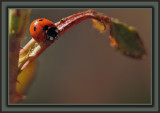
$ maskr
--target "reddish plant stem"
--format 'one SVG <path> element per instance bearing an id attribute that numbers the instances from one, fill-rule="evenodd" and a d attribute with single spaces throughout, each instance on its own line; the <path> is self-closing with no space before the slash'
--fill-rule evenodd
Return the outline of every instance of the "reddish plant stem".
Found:
<path id="1" fill-rule="evenodd" d="M 9 76 L 10 74 L 9 79 L 9 103 L 15 103 L 16 90 L 16 86 L 15 82 L 17 81 L 17 73 L 18 75 L 17 71 L 18 67 L 16 66 L 18 66 L 18 62 L 19 54 L 18 55 L 19 50 L 20 40 L 18 38 L 14 37 L 13 38 L 12 40 L 11 38 L 9 45 L 10 45 L 9 52 L 10 50 L 9 55 L 9 65 L 10 63 L 9 68 Z"/>
<path id="2" fill-rule="evenodd" d="M 59 33 L 58 32 L 59 37 L 60 37 L 70 29 L 74 26 L 85 20 L 90 19 L 95 19 L 104 24 L 104 27 L 107 27 L 105 26 L 106 24 L 106 19 L 110 20 L 108 19 L 110 18 L 105 16 L 99 15 L 93 10 L 89 10 L 87 11 L 86 11 L 72 15 L 63 19 L 56 23 L 55 24 L 58 29 Z M 46 49 L 53 43 L 51 41 L 47 41 L 40 43 L 36 42 L 34 39 L 31 39 L 28 43 L 24 48 L 24 49 L 21 50 L 20 53 L 21 54 L 25 52 L 31 48 L 32 46 L 33 51 L 30 53 L 33 55 L 29 55 L 30 57 L 19 70 L 18 73 L 18 74 L 23 70 L 34 60 Z M 38 43 L 38 46 L 33 47 L 33 46 Z M 105 17 L 105 19 L 103 18 Z"/>
<path id="3" fill-rule="evenodd" d="M 59 31 L 59 36 L 63 35 L 65 33 L 74 26 L 80 23 L 85 20 L 90 19 L 95 19 L 99 21 L 104 24 L 104 27 L 106 27 L 104 19 L 103 21 L 102 18 L 99 18 L 103 15 L 98 15 L 95 11 L 90 9 L 90 10 L 75 14 L 65 18 L 60 21 L 54 24 L 57 26 L 57 27 Z M 109 20 L 109 17 L 105 17 L 108 18 Z"/>
<path id="4" fill-rule="evenodd" d="M 16 85 L 18 73 L 17 71 L 18 69 L 19 51 L 20 49 L 20 40 L 24 37 L 28 23 L 30 12 L 32 10 L 24 9 L 10 9 L 8 10 L 9 14 L 9 38 L 8 36 L 9 42 L 9 103 L 11 104 L 16 103 L 16 99 L 15 101 L 16 95 Z"/>
<path id="5" fill-rule="evenodd" d="M 18 72 L 18 74 L 23 70 L 34 60 L 46 49 L 53 43 L 50 41 L 45 42 L 47 43 L 39 43 L 38 46 L 35 47 L 32 52 L 33 56 L 31 55 L 30 54 L 28 59 Z M 34 39 L 29 40 L 32 41 L 34 41 Z M 25 56 L 24 55 L 24 57 L 25 57 Z"/>
<path id="6" fill-rule="evenodd" d="M 29 49 L 28 48 L 34 45 L 36 41 L 33 39 L 31 39 L 25 46 L 25 47 L 20 50 L 20 55 L 28 51 Z"/>

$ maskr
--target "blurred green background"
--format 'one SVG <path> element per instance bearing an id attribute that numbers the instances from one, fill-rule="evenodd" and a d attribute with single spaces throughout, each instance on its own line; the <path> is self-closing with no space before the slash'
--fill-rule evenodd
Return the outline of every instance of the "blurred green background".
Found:
<path id="1" fill-rule="evenodd" d="M 150 104 L 151 102 L 151 9 L 108 9 L 110 8 L 102 9 L 94 9 L 95 11 L 100 12 L 111 17 L 118 18 L 119 20 L 135 27 L 139 33 L 143 41 L 147 51 L 147 58 L 144 60 L 138 60 L 129 58 L 114 51 L 114 49 L 110 47 L 110 43 L 109 39 L 108 34 L 101 34 L 95 29 L 93 27 L 90 20 L 85 21 L 81 23 L 74 27 L 70 30 L 64 35 L 54 44 L 49 47 L 38 59 L 38 66 L 37 70 L 35 74 L 35 78 L 30 86 L 26 95 L 27 99 L 19 103 L 28 104 Z M 62 9 L 56 8 L 54 9 L 33 9 L 31 13 L 30 23 L 34 20 L 38 18 L 46 18 L 54 22 L 54 23 L 58 21 L 63 18 L 82 11 L 89 10 L 87 9 Z M 26 33 L 27 39 L 22 40 L 22 47 L 31 39 L 29 32 L 29 25 Z"/>

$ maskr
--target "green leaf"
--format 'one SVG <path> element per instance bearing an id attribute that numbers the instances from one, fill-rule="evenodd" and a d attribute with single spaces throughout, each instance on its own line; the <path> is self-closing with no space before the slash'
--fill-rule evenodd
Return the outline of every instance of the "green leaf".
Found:
<path id="1" fill-rule="evenodd" d="M 144 46 L 141 39 L 140 38 L 137 32 L 134 28 L 135 27 L 129 26 L 128 26 L 125 24 L 118 21 L 114 19 L 112 19 L 110 35 L 111 45 L 119 52 L 130 57 L 142 59 L 143 58 L 146 56 L 146 52 L 144 48 Z"/>

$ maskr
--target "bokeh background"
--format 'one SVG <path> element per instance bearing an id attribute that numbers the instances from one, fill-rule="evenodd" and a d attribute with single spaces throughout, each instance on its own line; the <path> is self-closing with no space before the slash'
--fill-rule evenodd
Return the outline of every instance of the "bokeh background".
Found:
<path id="1" fill-rule="evenodd" d="M 151 35 L 151 9 L 127 9 L 123 8 L 117 9 L 94 9 L 95 11 L 100 12 L 111 17 L 118 18 L 119 20 L 135 27 L 139 33 L 144 43 L 145 47 L 147 51 L 147 58 L 143 60 L 138 60 L 130 58 L 116 52 L 111 48 L 109 39 L 108 34 L 101 34 L 95 29 L 94 29 L 90 20 L 85 21 L 79 24 L 71 29 L 64 35 L 54 44 L 49 47 L 38 59 L 38 66 L 35 75 L 35 77 L 26 94 L 27 96 L 26 100 L 19 103 L 26 104 L 150 104 L 151 102 Z M 32 9 L 30 19 L 30 23 L 34 20 L 38 18 L 46 18 L 55 22 L 56 22 L 63 18 L 68 16 L 89 9 L 60 9 Z M 27 39 L 22 41 L 22 46 L 26 44 L 31 38 L 29 31 L 29 25 L 26 33 Z"/>

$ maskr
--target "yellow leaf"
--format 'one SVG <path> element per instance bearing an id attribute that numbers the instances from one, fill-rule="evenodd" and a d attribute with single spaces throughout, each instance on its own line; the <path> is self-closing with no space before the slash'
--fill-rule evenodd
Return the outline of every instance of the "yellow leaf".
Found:
<path id="1" fill-rule="evenodd" d="M 105 33 L 110 27 L 110 19 L 106 16 L 99 16 L 99 19 L 102 21 L 95 20 L 97 19 L 92 19 L 93 26 L 101 33 Z"/>
<path id="2" fill-rule="evenodd" d="M 34 61 L 30 64 L 19 74 L 17 79 L 16 90 L 17 92 L 22 94 L 26 93 L 26 92 L 34 77 L 36 68 L 37 66 L 37 60 Z"/>
<path id="3" fill-rule="evenodd" d="M 16 86 L 16 91 L 21 94 L 27 93 L 26 92 L 32 81 L 34 77 L 37 65 L 37 62 L 39 61 L 36 60 L 32 62 L 18 75 Z"/>

